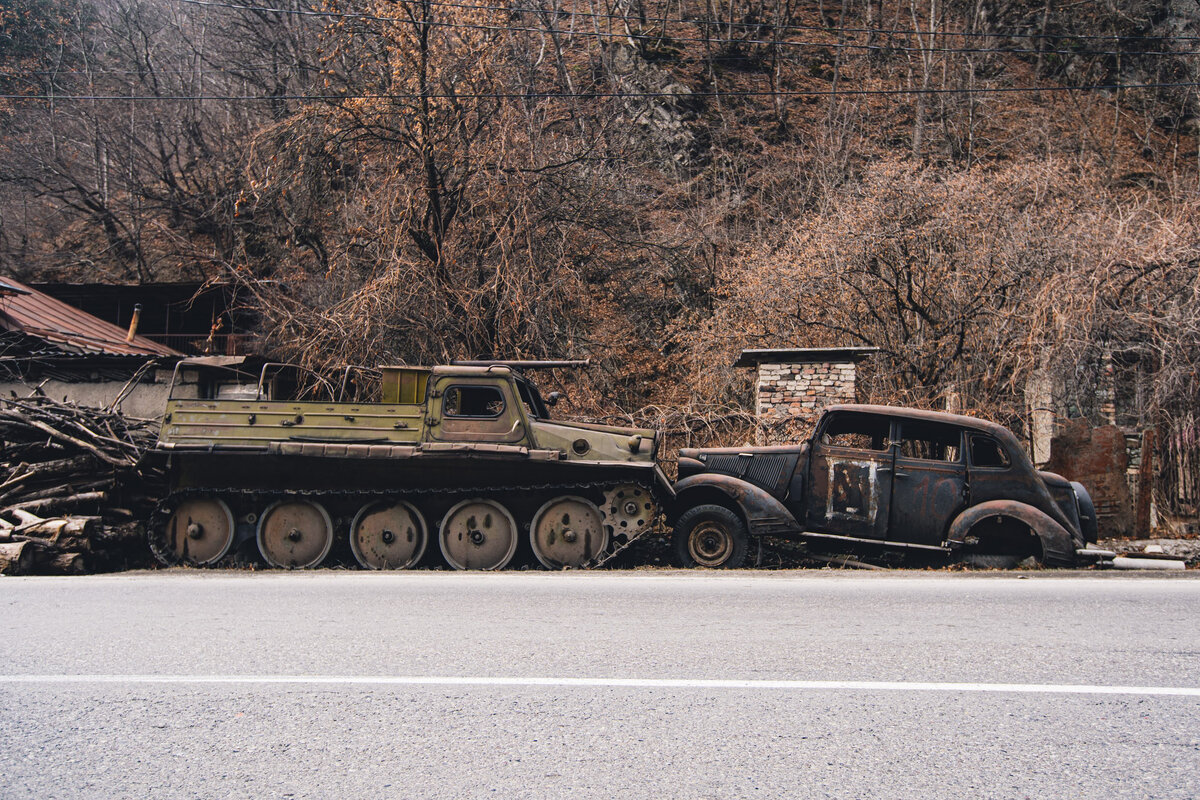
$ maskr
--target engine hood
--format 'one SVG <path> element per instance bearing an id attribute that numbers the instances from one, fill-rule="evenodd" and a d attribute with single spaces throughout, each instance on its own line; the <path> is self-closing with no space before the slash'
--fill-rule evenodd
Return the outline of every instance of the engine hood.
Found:
<path id="1" fill-rule="evenodd" d="M 603 425 L 592 423 L 552 420 L 532 420 L 531 424 L 538 447 L 563 451 L 565 460 L 647 462 L 654 462 L 659 444 L 659 434 L 652 429 Z"/>

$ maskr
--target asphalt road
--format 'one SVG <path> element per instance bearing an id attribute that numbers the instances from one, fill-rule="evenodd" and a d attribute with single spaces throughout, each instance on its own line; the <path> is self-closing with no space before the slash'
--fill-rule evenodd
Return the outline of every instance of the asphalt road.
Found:
<path id="1" fill-rule="evenodd" d="M 266 798 L 270 797 L 561 798 L 1195 798 L 1200 797 L 1200 577 L 1069 574 L 690 573 L 548 574 L 197 573 L 177 572 L 80 578 L 0 579 L 5 626 L 0 642 L 0 798 Z"/>

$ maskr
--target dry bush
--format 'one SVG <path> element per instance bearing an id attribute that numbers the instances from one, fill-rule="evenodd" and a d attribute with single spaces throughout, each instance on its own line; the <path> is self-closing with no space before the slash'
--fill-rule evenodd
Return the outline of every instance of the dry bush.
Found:
<path id="1" fill-rule="evenodd" d="M 459 26 L 503 23 L 498 12 L 368 2 L 361 10 L 394 19 L 365 32 L 334 26 L 326 34 L 323 50 L 330 85 L 367 97 L 310 106 L 258 136 L 250 160 L 248 188 L 239 202 L 246 268 L 231 272 L 248 284 L 265 319 L 266 345 L 274 352 L 310 366 L 379 362 L 434 363 L 457 357 L 564 357 L 592 352 L 594 323 L 622 315 L 618 303 L 643 301 L 628 291 L 650 277 L 662 258 L 658 238 L 638 231 L 639 182 L 631 177 L 638 153 L 613 123 L 621 110 L 539 95 L 547 88 L 525 59 L 532 56 L 516 34 Z"/>
<path id="2" fill-rule="evenodd" d="M 864 369 L 864 393 L 874 401 L 964 409 L 1021 427 L 1024 415 L 1023 386 L 1050 352 L 1058 364 L 1080 360 L 1080 348 L 1102 346 L 1115 318 L 1142 336 L 1169 313 L 1188 317 L 1197 309 L 1191 295 L 1146 293 L 1154 275 L 1194 278 L 1194 211 L 1176 205 L 1170 219 L 1108 189 L 1101 169 L 1041 163 L 946 174 L 896 161 L 873 166 L 860 181 L 828 194 L 819 211 L 801 219 L 791 233 L 748 250 L 743 260 L 730 263 L 722 276 L 715 311 L 697 331 L 681 330 L 679 335 L 697 372 L 706 364 L 730 364 L 741 347 L 872 346 L 881 350 Z M 709 397 L 722 397 L 728 376 L 716 374 L 714 382 L 698 388 Z M 1188 324 L 1173 320 L 1172 326 L 1186 342 Z"/>

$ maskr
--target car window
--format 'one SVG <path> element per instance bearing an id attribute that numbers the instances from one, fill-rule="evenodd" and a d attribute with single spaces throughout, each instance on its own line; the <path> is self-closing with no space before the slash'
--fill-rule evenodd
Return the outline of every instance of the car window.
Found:
<path id="1" fill-rule="evenodd" d="M 1007 453 L 1000 443 L 990 437 L 981 435 L 972 435 L 971 440 L 971 462 L 974 467 L 995 468 L 1005 468 L 1011 464 Z"/>
<path id="2" fill-rule="evenodd" d="M 858 414 L 837 414 L 824 427 L 821 437 L 821 443 L 832 446 L 877 451 L 885 451 L 889 444 L 890 420 L 886 417 Z"/>
<path id="3" fill-rule="evenodd" d="M 495 386 L 452 386 L 446 390 L 443 403 L 444 415 L 452 417 L 482 417 L 487 418 L 496 417 L 503 413 L 505 406 L 503 394 Z"/>
<path id="4" fill-rule="evenodd" d="M 900 456 L 909 458 L 945 462 L 956 462 L 960 461 L 961 431 L 957 426 L 933 422 L 906 420 L 901 425 Z"/>

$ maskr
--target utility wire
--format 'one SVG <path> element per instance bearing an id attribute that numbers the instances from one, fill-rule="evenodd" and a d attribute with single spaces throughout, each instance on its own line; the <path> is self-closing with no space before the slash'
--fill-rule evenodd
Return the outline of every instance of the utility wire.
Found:
<path id="1" fill-rule="evenodd" d="M 1052 93 L 1084 91 L 1119 91 L 1167 88 L 1198 88 L 1200 82 L 1179 82 L 1175 83 L 1103 84 L 1072 86 L 964 88 L 892 89 L 786 90 L 748 90 L 692 92 L 519 92 L 495 93 L 402 93 L 246 96 L 236 95 L 47 95 L 1 94 L 0 100 L 55 101 L 171 102 L 202 101 L 245 102 L 378 100 L 452 99 L 457 100 L 482 99 L 607 99 L 640 98 L 774 97 L 896 96 L 906 95 Z"/>
<path id="2" fill-rule="evenodd" d="M 637 34 L 606 31 L 566 30 L 430 20 L 424 19 L 411 20 L 361 13 L 286 9 L 220 2 L 213 0 L 179 0 L 192 5 L 288 15 L 359 19 L 392 23 L 408 23 L 448 29 L 469 29 L 500 32 L 559 33 L 571 36 L 617 39 L 641 39 L 648 40 L 667 38 L 674 42 L 726 45 L 757 45 L 783 47 L 800 47 L 931 53 L 1016 54 L 1066 55 L 1163 56 L 1200 55 L 1200 51 L 1117 51 L 1095 50 L 1040 50 L 1032 48 L 970 48 L 920 47 L 886 44 L 863 44 L 852 42 L 830 42 L 753 39 L 705 38 L 672 36 L 661 37 L 650 34 Z M 505 7 L 462 4 L 429 0 L 429 5 L 482 10 L 507 11 Z"/>
<path id="3" fill-rule="evenodd" d="M 769 21 L 757 22 L 734 22 L 715 20 L 672 18 L 655 18 L 626 15 L 513 6 L 490 6 L 452 2 L 448 0 L 422 0 L 430 5 L 459 8 L 522 13 L 542 14 L 558 17 L 562 16 L 615 20 L 627 23 L 631 21 L 647 24 L 687 24 L 714 27 L 767 28 L 779 30 L 803 30 L 835 34 L 846 33 L 865 33 L 888 37 L 898 35 L 931 35 L 931 30 L 860 28 L 838 26 L 819 26 L 795 24 L 777 25 Z M 974 32 L 934 31 L 932 35 L 943 36 L 992 38 L 1079 39 L 1110 41 L 1200 41 L 1200 36 L 1159 36 L 1085 35 L 1048 33 L 1042 34 L 1007 32 Z"/>
<path id="4" fill-rule="evenodd" d="M 772 28 L 779 30 L 804 30 L 834 34 L 849 33 L 864 33 L 886 37 L 900 35 L 943 36 L 979 38 L 1067 39 L 1105 41 L 1200 41 L 1200 36 L 1154 36 L 1052 33 L 936 31 L 903 29 L 862 28 L 835 26 L 817 26 L 794 24 L 777 25 L 767 22 L 750 23 L 678 18 L 645 18 L 645 24 L 667 24 L 700 25 L 715 27 Z M 625 15 L 512 6 L 501 6 L 451 2 L 451 0 L 418 0 L 423 5 L 457 8 L 467 10 L 492 11 L 546 15 L 553 17 L 574 17 L 642 22 L 642 18 Z M 217 2 L 213 0 L 179 0 L 192 5 L 222 7 L 271 13 L 307 16 L 354 18 L 391 22 L 403 21 L 396 18 L 362 13 L 289 9 Z M 1110 54 L 1156 55 L 1161 53 L 1141 51 L 1117 51 Z M 1194 52 L 1163 51 L 1165 55 L 1198 54 Z M 1064 52 L 1072 54 L 1082 52 L 1106 53 L 1109 51 L 1085 51 L 1072 50 Z M 594 32 L 571 30 L 572 34 L 587 35 Z M 639 38 L 655 38 L 647 34 L 633 34 Z M 978 52 L 995 52 L 987 47 Z M 704 39 L 699 41 L 727 41 L 723 40 Z M 1029 51 L 1047 53 L 1053 51 Z M 727 40 L 733 42 L 749 40 Z M 623 37 L 627 34 L 613 34 Z"/>
<path id="5" fill-rule="evenodd" d="M 522 7 L 490 6 L 451 2 L 447 0 L 422 0 L 430 5 L 471 9 L 509 11 L 517 13 L 530 13 L 615 20 L 626 22 L 633 20 L 647 24 L 690 24 L 716 27 L 773 28 L 780 30 L 801 30 L 836 33 L 863 33 L 886 36 L 897 35 L 930 35 L 928 30 L 866 28 L 793 24 L 776 25 L 770 22 L 735 22 L 699 19 L 635 17 L 628 15 Z M 1200 36 L 1131 36 L 1116 34 L 1031 33 L 1007 31 L 984 32 L 948 31 L 935 31 L 935 35 L 974 38 L 987 38 L 1070 39 L 1112 41 L 1200 41 Z"/>

